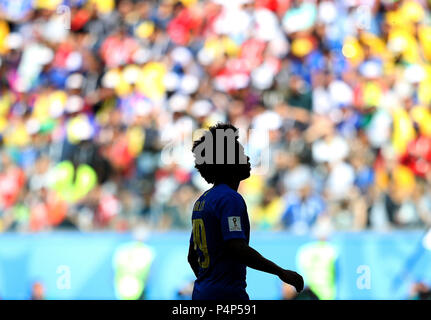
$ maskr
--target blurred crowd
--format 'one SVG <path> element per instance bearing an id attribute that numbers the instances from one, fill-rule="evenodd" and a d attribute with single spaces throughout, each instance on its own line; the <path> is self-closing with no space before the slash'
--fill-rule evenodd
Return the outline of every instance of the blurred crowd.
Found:
<path id="1" fill-rule="evenodd" d="M 245 145 L 254 167 L 266 167 L 241 183 L 239 192 L 245 197 L 253 228 L 260 230 L 287 230 L 300 234 L 320 230 L 390 230 L 394 228 L 422 228 L 431 224 L 431 1 L 395 0 L 165 0 L 154 1 L 116 0 L 0 0 L 0 231 L 34 232 L 54 229 L 105 230 L 123 231 L 141 227 L 156 230 L 189 229 L 192 204 L 208 186 L 194 168 L 191 142 L 197 131 L 220 122 L 230 122 L 246 134 Z M 262 156 L 268 156 L 269 162 L 262 166 Z"/>

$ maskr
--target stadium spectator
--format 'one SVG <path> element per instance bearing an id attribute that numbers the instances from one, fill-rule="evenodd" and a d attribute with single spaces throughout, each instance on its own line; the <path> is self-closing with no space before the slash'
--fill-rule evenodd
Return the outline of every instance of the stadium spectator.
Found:
<path id="1" fill-rule="evenodd" d="M 45 300 L 45 287 L 42 282 L 37 281 L 35 282 L 34 282 L 31 288 L 31 300 Z"/>
<path id="2" fill-rule="evenodd" d="M 409 299 L 414 300 L 430 300 L 431 298 L 431 291 L 428 285 L 423 282 L 418 281 L 420 282 L 416 282 L 411 285 Z"/>
<path id="3" fill-rule="evenodd" d="M 190 142 L 198 129 L 226 121 L 249 133 L 245 144 L 257 176 L 239 185 L 257 229 L 289 228 L 291 232 L 305 232 L 320 222 L 318 216 L 327 213 L 334 228 L 344 230 L 424 227 L 429 222 L 431 167 L 430 149 L 431 129 L 431 47 L 430 2 L 415 0 L 384 1 L 258 0 L 175 0 L 145 1 L 125 0 L 0 1 L 0 230 L 41 231 L 72 227 L 82 230 L 110 229 L 123 231 L 145 223 L 154 229 L 187 228 L 188 203 L 208 186 L 191 166 Z M 262 160 L 267 153 L 270 159 L 266 169 Z"/>

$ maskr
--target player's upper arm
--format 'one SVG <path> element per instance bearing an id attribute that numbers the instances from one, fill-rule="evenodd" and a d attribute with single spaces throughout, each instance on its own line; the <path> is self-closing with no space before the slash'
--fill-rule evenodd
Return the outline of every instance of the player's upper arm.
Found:
<path id="1" fill-rule="evenodd" d="M 246 239 L 238 238 L 233 238 L 235 239 L 230 239 L 226 241 L 225 242 L 225 249 L 228 254 L 228 255 L 235 256 L 237 257 L 243 253 L 244 253 L 244 248 L 248 246 L 248 245 L 245 240 Z"/>
<path id="2" fill-rule="evenodd" d="M 232 195 L 228 195 L 219 201 L 216 209 L 219 211 L 220 223 L 223 240 L 236 239 L 246 239 L 246 219 L 248 219 L 246 206 L 244 200 L 240 196 L 238 197 Z"/>

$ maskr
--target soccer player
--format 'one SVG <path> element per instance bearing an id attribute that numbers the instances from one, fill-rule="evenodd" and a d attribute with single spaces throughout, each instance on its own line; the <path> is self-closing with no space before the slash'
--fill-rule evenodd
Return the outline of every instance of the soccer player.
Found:
<path id="1" fill-rule="evenodd" d="M 194 284 L 192 300 L 250 300 L 246 290 L 246 267 L 277 275 L 282 281 L 295 287 L 297 292 L 301 291 L 304 285 L 303 278 L 294 271 L 287 270 L 266 259 L 255 250 L 249 246 L 250 227 L 246 204 L 243 198 L 237 191 L 240 182 L 250 176 L 251 167 L 248 156 L 245 156 L 243 147 L 238 141 L 238 130 L 233 125 L 220 123 L 208 129 L 201 138 L 194 141 L 192 151 L 195 157 L 195 166 L 204 179 L 213 186 L 199 197 L 193 206 L 192 221 L 192 231 L 188 256 L 189 263 L 197 278 Z"/>

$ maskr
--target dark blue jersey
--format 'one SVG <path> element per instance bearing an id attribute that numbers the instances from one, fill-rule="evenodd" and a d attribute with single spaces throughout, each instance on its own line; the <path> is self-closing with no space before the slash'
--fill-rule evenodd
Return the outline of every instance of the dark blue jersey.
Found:
<path id="1" fill-rule="evenodd" d="M 219 184 L 208 190 L 196 201 L 193 209 L 192 220 L 193 229 L 190 241 L 199 258 L 199 269 L 198 276 L 195 282 L 192 299 L 197 300 L 214 300 L 237 299 L 248 300 L 249 298 L 246 292 L 246 265 L 242 264 L 227 256 L 224 250 L 224 241 L 231 239 L 240 238 L 249 243 L 250 225 L 245 202 L 240 194 L 225 184 Z"/>

